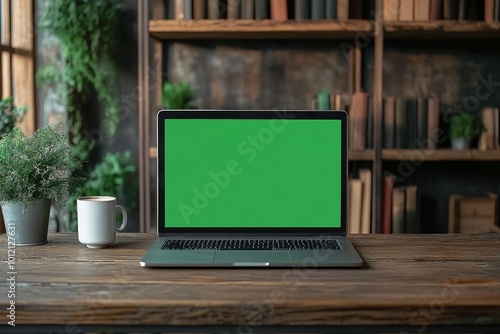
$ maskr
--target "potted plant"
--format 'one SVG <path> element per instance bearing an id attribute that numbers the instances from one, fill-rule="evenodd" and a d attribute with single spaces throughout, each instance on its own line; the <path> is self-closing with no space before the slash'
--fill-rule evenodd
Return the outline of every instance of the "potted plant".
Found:
<path id="1" fill-rule="evenodd" d="M 0 139 L 4 136 L 12 131 L 18 122 L 22 120 L 28 108 L 24 107 L 19 108 L 14 105 L 13 97 L 8 97 L 0 100 Z M 4 226 L 3 217 L 2 213 L 0 208 L 0 234 L 4 232 L 3 227 Z"/>
<path id="2" fill-rule="evenodd" d="M 453 150 L 454 149 L 468 149 L 470 146 L 470 141 L 480 134 L 483 129 L 483 125 L 480 116 L 476 113 L 470 113 L 462 112 L 452 116 L 450 126 L 449 133 Z"/>
<path id="3" fill-rule="evenodd" d="M 185 82 L 174 83 L 166 82 L 162 88 L 162 103 L 164 108 L 169 109 L 192 109 L 196 108 L 195 103 L 195 94 L 189 83 Z"/>
<path id="4" fill-rule="evenodd" d="M 72 155 L 68 142 L 67 137 L 63 132 L 60 125 L 49 125 L 28 136 L 23 133 L 20 128 L 16 128 L 0 141 L 0 201 L 4 217 L 7 234 L 15 237 L 16 245 L 36 245 L 46 243 L 51 200 L 63 200 L 84 182 L 83 178 L 74 176 L 73 172 L 81 165 L 80 161 Z"/>

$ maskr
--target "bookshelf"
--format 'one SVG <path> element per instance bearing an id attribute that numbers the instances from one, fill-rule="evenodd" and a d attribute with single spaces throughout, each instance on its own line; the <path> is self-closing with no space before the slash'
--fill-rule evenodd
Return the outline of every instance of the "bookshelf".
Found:
<path id="1" fill-rule="evenodd" d="M 300 39 L 324 41 L 339 40 L 350 40 L 351 43 L 361 35 L 371 38 L 367 51 L 373 56 L 364 58 L 364 70 L 371 71 L 366 89 L 373 98 L 373 148 L 362 151 L 349 151 L 349 161 L 358 164 L 369 164 L 372 170 L 372 232 L 381 233 L 383 176 L 387 166 L 392 166 L 399 161 L 410 161 L 429 162 L 424 169 L 428 173 L 454 163 L 483 164 L 497 168 L 500 160 L 500 151 L 481 151 L 474 149 L 459 151 L 442 148 L 432 150 L 410 149 L 382 149 L 383 133 L 383 98 L 387 95 L 384 68 L 386 62 L 387 44 L 414 43 L 425 45 L 429 43 L 442 41 L 459 44 L 463 41 L 475 41 L 481 43 L 488 43 L 500 39 L 500 22 L 436 20 L 432 21 L 383 21 L 382 15 L 375 15 L 374 21 L 362 20 L 332 21 L 290 21 L 279 22 L 271 20 L 181 20 L 165 19 L 159 14 L 164 12 L 162 0 L 142 1 L 139 6 L 139 22 L 140 68 L 152 70 L 154 78 L 143 70 L 141 87 L 144 95 L 140 105 L 141 153 L 142 166 L 141 181 L 141 196 L 142 200 L 141 220 L 149 223 L 149 217 L 151 170 L 150 159 L 156 158 L 156 150 L 150 146 L 151 142 L 149 135 L 153 117 L 156 111 L 152 111 L 151 107 L 159 101 L 160 88 L 153 83 L 161 81 L 162 69 L 162 55 L 165 51 L 163 44 L 170 41 L 206 40 L 210 41 L 239 40 L 287 40 Z M 384 0 L 375 0 L 375 13 L 383 12 Z M 406 46 L 397 46 L 404 51 Z M 428 186 L 429 182 L 425 181 L 423 186 Z M 458 47 L 467 48 L 467 45 Z"/>

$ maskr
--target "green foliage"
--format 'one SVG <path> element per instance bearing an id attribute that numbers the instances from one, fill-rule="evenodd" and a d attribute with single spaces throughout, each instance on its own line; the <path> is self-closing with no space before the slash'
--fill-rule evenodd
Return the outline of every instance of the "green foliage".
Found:
<path id="1" fill-rule="evenodd" d="M 168 109 L 192 109 L 196 108 L 195 103 L 195 93 L 188 82 L 182 82 L 174 84 L 167 82 L 163 84 L 162 93 L 162 102 L 164 107 Z"/>
<path id="2" fill-rule="evenodd" d="M 68 194 L 73 194 L 85 182 L 84 178 L 73 176 L 73 172 L 81 167 L 81 162 L 72 155 L 69 147 L 67 138 L 63 132 L 60 125 L 54 125 L 39 129 L 31 135 L 27 136 L 17 127 L 0 141 L 0 202 L 7 203 L 20 202 L 25 203 L 46 199 L 63 200 Z"/>
<path id="3" fill-rule="evenodd" d="M 131 153 L 127 151 L 122 153 L 107 153 L 102 162 L 98 163 L 90 174 L 86 183 L 81 187 L 79 192 L 84 196 L 105 195 L 116 197 L 120 201 L 124 201 L 127 193 L 130 189 L 131 185 L 132 176 L 136 171 L 136 167 L 130 164 Z M 77 218 L 75 214 L 76 210 L 76 201 L 77 197 L 74 197 L 69 200 L 68 208 L 71 215 L 70 220 L 70 228 L 76 231 L 77 223 Z M 129 204 L 129 209 L 134 205 Z M 130 199 L 128 202 L 133 203 Z"/>
<path id="4" fill-rule="evenodd" d="M 17 108 L 14 103 L 12 97 L 8 97 L 4 99 L 0 99 L 0 140 L 4 136 L 12 131 L 18 122 L 22 120 L 27 111 L 27 107 L 23 107 Z"/>
<path id="5" fill-rule="evenodd" d="M 481 133 L 484 128 L 482 121 L 478 113 L 470 113 L 462 112 L 452 116 L 450 125 L 449 134 L 451 138 L 463 138 L 467 140 L 471 140 Z"/>
<path id="6" fill-rule="evenodd" d="M 106 125 L 110 135 L 115 135 L 119 120 L 114 78 L 115 78 L 115 70 L 113 58 L 110 51 L 113 47 L 116 40 L 116 30 L 120 5 L 110 0 L 52 0 L 47 2 L 42 21 L 42 28 L 59 38 L 66 65 L 62 70 L 50 65 L 38 71 L 38 80 L 51 82 L 55 81 L 65 93 L 66 103 L 70 113 L 79 113 L 82 102 L 88 93 L 89 87 L 93 87 L 97 93 L 100 100 L 105 104 L 107 121 Z"/>

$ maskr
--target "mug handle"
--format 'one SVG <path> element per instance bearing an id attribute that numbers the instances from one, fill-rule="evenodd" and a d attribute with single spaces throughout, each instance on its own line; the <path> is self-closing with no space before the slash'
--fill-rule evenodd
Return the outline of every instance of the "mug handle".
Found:
<path id="1" fill-rule="evenodd" d="M 120 232 L 124 230 L 127 224 L 127 222 L 128 218 L 127 213 L 124 207 L 120 205 L 116 205 L 116 208 L 121 211 L 123 217 L 122 218 L 122 223 L 120 227 L 116 227 L 116 230 Z"/>

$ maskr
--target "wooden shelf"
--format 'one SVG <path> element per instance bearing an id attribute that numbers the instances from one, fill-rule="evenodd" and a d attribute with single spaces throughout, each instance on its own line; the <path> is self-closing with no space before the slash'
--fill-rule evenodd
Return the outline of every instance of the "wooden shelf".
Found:
<path id="1" fill-rule="evenodd" d="M 373 160 L 374 156 L 374 152 L 371 148 L 370 150 L 358 151 L 349 151 L 348 156 L 350 161 L 369 161 Z M 150 147 L 149 150 L 149 157 L 152 158 L 156 158 L 157 156 L 157 152 L 156 147 Z"/>
<path id="2" fill-rule="evenodd" d="M 282 22 L 271 20 L 162 20 L 149 20 L 149 31 L 151 35 L 159 39 L 298 39 L 302 38 L 313 39 L 350 39 L 355 37 L 356 33 L 373 31 L 370 21 L 364 20 L 332 21 L 288 21 Z"/>
<path id="3" fill-rule="evenodd" d="M 434 39 L 500 39 L 500 22 L 468 21 L 461 21 L 436 20 L 434 21 L 410 21 L 406 22 L 396 21 L 388 21 L 384 23 L 385 38 L 392 39 L 426 39 L 424 40 Z"/>
<path id="4" fill-rule="evenodd" d="M 476 149 L 466 150 L 439 149 L 433 150 L 406 149 L 384 149 L 382 152 L 382 160 L 392 160 L 401 161 L 405 160 L 412 161 L 500 161 L 500 150 L 480 151 Z"/>
<path id="5" fill-rule="evenodd" d="M 374 158 L 374 150 L 372 149 L 368 149 L 363 151 L 359 151 L 349 150 L 348 155 L 348 159 L 351 161 L 372 161 Z"/>

